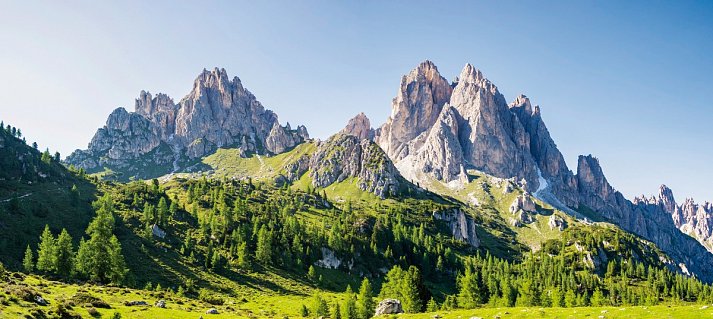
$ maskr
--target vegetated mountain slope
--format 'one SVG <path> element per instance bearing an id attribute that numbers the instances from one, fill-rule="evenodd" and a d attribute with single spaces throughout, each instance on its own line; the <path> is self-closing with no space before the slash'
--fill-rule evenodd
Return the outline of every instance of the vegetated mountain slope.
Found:
<path id="1" fill-rule="evenodd" d="M 34 247 L 39 240 L 39 235 L 47 224 L 54 233 L 58 234 L 63 227 L 77 238 L 82 235 L 93 214 L 90 202 L 94 199 L 95 187 L 91 183 L 71 172 L 59 163 L 56 157 L 51 155 L 47 151 L 43 153 L 27 145 L 19 138 L 3 127 L 0 131 L 0 259 L 8 266 L 19 269 L 21 259 L 27 245 Z"/>
<path id="2" fill-rule="evenodd" d="M 143 91 L 135 103 L 135 111 L 130 113 L 120 107 L 111 113 L 105 126 L 99 129 L 90 142 L 87 150 L 77 150 L 66 159 L 67 163 L 91 172 L 105 172 L 108 178 L 125 181 L 134 178 L 151 178 L 178 171 L 220 147 L 237 147 L 244 154 L 274 154 L 281 153 L 308 139 L 308 134 L 304 125 L 292 130 L 289 123 L 283 127 L 278 122 L 277 115 L 263 107 L 253 94 L 244 88 L 239 78 L 230 79 L 225 70 L 216 68 L 210 71 L 204 70 L 195 80 L 192 91 L 177 103 L 164 94 L 153 95 Z"/>

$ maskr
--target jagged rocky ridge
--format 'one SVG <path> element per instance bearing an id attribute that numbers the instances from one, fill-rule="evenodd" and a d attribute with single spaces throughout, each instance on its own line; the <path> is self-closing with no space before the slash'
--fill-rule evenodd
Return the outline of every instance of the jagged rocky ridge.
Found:
<path id="1" fill-rule="evenodd" d="M 135 103 L 135 111 L 131 114 L 121 107 L 111 113 L 105 126 L 99 129 L 86 150 L 77 150 L 66 159 L 67 163 L 90 171 L 102 171 L 104 167 L 125 172 L 132 176 L 144 178 L 159 176 L 180 169 L 183 165 L 210 153 L 220 147 L 239 147 L 244 153 L 273 154 L 284 152 L 309 138 L 306 128 L 302 125 L 293 130 L 289 124 L 281 126 L 275 113 L 264 108 L 251 92 L 244 88 L 239 78 L 229 78 L 225 70 L 216 68 L 210 71 L 205 70 L 196 78 L 191 92 L 176 104 L 166 94 L 158 94 L 154 97 L 150 93 L 142 91 Z"/>
<path id="2" fill-rule="evenodd" d="M 580 211 L 593 211 L 621 227 L 653 242 L 677 261 L 682 269 L 710 281 L 713 277 L 708 271 L 713 265 L 713 256 L 697 242 L 679 230 L 692 234 L 705 243 L 710 239 L 710 203 L 699 206 L 691 202 L 669 207 L 640 200 L 630 201 L 608 184 L 597 159 L 591 156 L 580 156 L 576 175 L 570 170 L 542 120 L 540 107 L 532 104 L 526 96 L 521 95 L 508 105 L 496 86 L 470 64 L 466 65 L 457 79 L 449 84 L 431 61 L 425 61 L 402 78 L 400 88 L 392 103 L 392 112 L 385 124 L 375 130 L 374 139 L 386 152 L 406 179 L 425 184 L 433 179 L 445 183 L 452 188 L 458 189 L 469 183 L 468 169 L 474 169 L 493 176 L 518 180 L 522 188 L 555 207 L 580 218 L 584 216 Z M 551 227 L 560 227 L 554 220 Z"/>

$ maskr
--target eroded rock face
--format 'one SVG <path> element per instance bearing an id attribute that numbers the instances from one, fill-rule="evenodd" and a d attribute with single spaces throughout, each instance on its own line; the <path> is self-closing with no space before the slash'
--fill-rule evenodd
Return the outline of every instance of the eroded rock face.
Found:
<path id="1" fill-rule="evenodd" d="M 552 229 L 557 229 L 560 231 L 562 231 L 567 228 L 567 224 L 565 220 L 561 217 L 553 214 L 554 215 L 551 215 L 548 221 L 548 226 Z"/>
<path id="2" fill-rule="evenodd" d="M 476 248 L 480 246 L 480 241 L 476 232 L 476 224 L 472 217 L 468 216 L 460 209 L 452 209 L 450 210 L 434 212 L 433 217 L 438 220 L 442 220 L 448 223 L 454 238 L 469 244 L 472 247 Z"/>
<path id="3" fill-rule="evenodd" d="M 423 132 L 430 129 L 435 122 L 441 112 L 442 107 L 449 101 L 452 89 L 447 80 L 440 75 L 436 66 L 430 61 L 425 61 L 407 75 L 402 77 L 400 88 L 392 103 L 392 110 L 391 115 L 385 124 L 380 128 L 376 138 L 377 142 L 392 159 L 399 160 L 407 156 L 410 151 L 407 144 Z"/>
<path id="4" fill-rule="evenodd" d="M 368 139 L 370 140 L 374 138 L 374 131 L 371 127 L 370 121 L 366 115 L 362 112 L 353 118 L 349 120 L 345 128 L 342 129 L 341 134 L 350 135 L 354 136 L 360 139 Z"/>
<path id="5" fill-rule="evenodd" d="M 523 211 L 527 213 L 533 213 L 537 211 L 536 206 L 532 198 L 528 193 L 523 195 L 518 195 L 509 208 L 511 213 L 515 213 L 519 211 Z"/>
<path id="6" fill-rule="evenodd" d="M 395 299 L 384 299 L 378 304 L 375 310 L 375 316 L 391 314 L 398 314 L 403 313 L 403 309 L 400 301 Z"/>
<path id="7" fill-rule="evenodd" d="M 529 137 L 529 150 L 539 169 L 542 177 L 548 181 L 549 191 L 555 196 L 565 205 L 571 207 L 577 207 L 578 203 L 578 197 L 574 191 L 577 187 L 577 182 L 575 176 L 567 166 L 563 156 L 558 149 L 541 117 L 540 107 L 536 105 L 533 107 L 529 99 L 524 95 L 519 95 L 509 106 L 511 112 L 515 114 Z"/>
<path id="8" fill-rule="evenodd" d="M 467 184 L 466 168 L 474 168 L 498 177 L 524 179 L 533 190 L 538 186 L 536 165 L 529 151 L 529 136 L 515 114 L 510 111 L 506 102 L 495 86 L 470 64 L 465 66 L 457 82 L 446 88 L 445 80 L 431 62 L 424 62 L 402 79 L 402 84 L 392 107 L 392 115 L 376 134 L 376 140 L 398 166 L 413 170 L 400 172 L 409 179 L 417 180 L 420 172 L 444 182 L 458 181 Z"/>
<path id="9" fill-rule="evenodd" d="M 274 112 L 265 109 L 249 91 L 243 87 L 239 77 L 229 78 L 225 70 L 217 68 L 211 71 L 205 70 L 196 78 L 192 91 L 177 104 L 165 94 L 159 94 L 154 97 L 143 90 L 135 103 L 135 112 L 130 113 L 122 108 L 116 109 L 109 117 L 105 127 L 99 129 L 86 150 L 77 150 L 66 159 L 66 163 L 89 170 L 99 170 L 104 166 L 131 171 L 145 170 L 146 163 L 154 165 L 155 174 L 161 175 L 179 168 L 181 161 L 199 158 L 206 155 L 220 147 L 240 147 L 245 153 L 274 154 L 283 152 L 308 139 L 308 133 L 303 125 L 292 131 L 289 125 L 281 127 Z M 141 157 L 141 164 L 135 161 Z M 143 178 L 153 177 L 139 175 Z M 163 145 L 159 153 L 158 148 Z"/>

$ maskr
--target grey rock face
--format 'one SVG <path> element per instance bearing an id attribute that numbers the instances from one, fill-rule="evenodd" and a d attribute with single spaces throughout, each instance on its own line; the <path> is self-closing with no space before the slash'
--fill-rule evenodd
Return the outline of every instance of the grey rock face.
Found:
<path id="1" fill-rule="evenodd" d="M 359 188 L 383 198 L 398 191 L 400 184 L 398 172 L 384 152 L 374 143 L 368 140 L 362 140 L 350 135 L 336 134 L 326 141 L 319 144 L 316 152 L 311 158 L 309 163 L 310 173 L 314 186 L 325 187 L 334 183 L 343 181 L 350 177 L 357 177 Z"/>
<path id="2" fill-rule="evenodd" d="M 538 186 L 537 166 L 530 153 L 530 138 L 522 124 L 514 113 L 510 111 L 506 102 L 495 86 L 468 63 L 461 73 L 458 82 L 446 88 L 445 80 L 431 62 L 424 62 L 402 79 L 402 84 L 392 107 L 392 115 L 376 134 L 376 140 L 397 165 L 412 168 L 417 172 L 422 172 L 444 182 L 458 181 L 467 183 L 466 168 L 474 168 L 498 177 L 524 179 L 533 190 Z M 417 175 L 401 171 L 408 178 L 416 179 Z M 402 165 L 398 163 L 403 160 L 407 162 Z"/>
<path id="3" fill-rule="evenodd" d="M 565 220 L 561 217 L 553 214 L 554 215 L 551 215 L 548 221 L 548 226 L 552 229 L 557 229 L 560 231 L 562 231 L 567 228 L 567 224 Z"/>
<path id="4" fill-rule="evenodd" d="M 576 207 L 578 203 L 578 198 L 573 190 L 577 188 L 577 182 L 575 176 L 568 168 L 562 154 L 558 149 L 541 117 L 539 105 L 532 106 L 530 100 L 524 95 L 519 95 L 509 106 L 511 112 L 515 114 L 529 137 L 529 150 L 539 169 L 543 178 L 547 179 L 549 186 L 549 191 L 559 199 L 564 204 L 570 207 Z"/>
<path id="5" fill-rule="evenodd" d="M 468 216 L 460 209 L 453 209 L 450 210 L 434 212 L 433 217 L 437 220 L 441 220 L 447 222 L 451 230 L 452 235 L 456 239 L 467 243 L 472 247 L 476 248 L 480 246 L 480 241 L 476 232 L 476 224 L 472 217 Z"/>
<path id="6" fill-rule="evenodd" d="M 536 206 L 534 202 L 529 194 L 523 195 L 518 195 L 509 208 L 511 213 L 515 213 L 521 211 L 528 213 L 532 213 L 536 212 Z"/>
<path id="7" fill-rule="evenodd" d="M 375 310 L 375 316 L 390 314 L 398 314 L 403 313 L 403 309 L 400 301 L 395 299 L 384 299 L 378 304 Z"/>
<path id="8" fill-rule="evenodd" d="M 525 179 L 528 183 L 528 189 L 535 189 L 538 185 L 535 163 L 529 152 L 529 137 L 515 115 L 510 112 L 503 96 L 499 93 L 498 89 L 469 63 L 460 74 L 458 83 L 453 91 L 450 104 L 455 108 L 464 120 L 460 134 L 460 142 L 463 148 L 463 154 L 465 161 L 477 169 L 492 175 L 505 178 L 514 177 L 518 180 Z"/>
<path id="9" fill-rule="evenodd" d="M 440 75 L 436 66 L 430 61 L 425 61 L 407 75 L 402 77 L 400 88 L 392 103 L 392 110 L 391 115 L 385 124 L 380 128 L 376 138 L 377 142 L 392 159 L 399 160 L 409 154 L 408 143 L 422 133 L 432 127 L 440 113 L 444 104 L 449 101 L 452 89 L 447 80 Z"/>
<path id="10" fill-rule="evenodd" d="M 217 68 L 211 71 L 204 70 L 196 79 L 192 91 L 177 104 L 168 96 L 160 93 L 154 97 L 143 90 L 135 103 L 135 112 L 129 113 L 122 108 L 117 109 L 109 116 L 106 126 L 99 129 L 86 150 L 77 150 L 66 159 L 66 163 L 90 170 L 99 169 L 103 166 L 139 169 L 149 162 L 165 169 L 158 169 L 156 174 L 164 174 L 176 169 L 180 161 L 200 158 L 220 147 L 240 147 L 245 153 L 276 154 L 289 149 L 309 138 L 306 128 L 300 125 L 295 131 L 288 126 L 280 126 L 276 116 L 271 110 L 266 110 L 248 90 L 243 87 L 241 81 L 236 77 L 229 79 L 225 70 Z M 141 166 L 135 163 L 137 158 L 145 158 Z M 161 144 L 165 146 L 161 152 L 157 150 Z M 146 161 L 145 156 L 153 157 Z"/>
<path id="11" fill-rule="evenodd" d="M 364 113 L 360 113 L 354 117 L 355 118 L 350 119 L 345 128 L 340 131 L 341 134 L 352 135 L 360 139 L 367 139 L 372 140 L 374 137 L 374 131 L 371 127 L 370 121 Z"/>

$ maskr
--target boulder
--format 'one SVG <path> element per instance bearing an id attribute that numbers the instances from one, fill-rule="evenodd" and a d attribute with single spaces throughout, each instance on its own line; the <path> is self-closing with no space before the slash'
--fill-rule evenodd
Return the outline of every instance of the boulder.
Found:
<path id="1" fill-rule="evenodd" d="M 155 304 L 154 306 L 160 308 L 166 308 L 166 304 L 164 300 L 158 300 Z"/>
<path id="2" fill-rule="evenodd" d="M 211 308 L 205 311 L 206 314 L 217 314 L 219 313 L 217 309 L 215 308 Z"/>
<path id="3" fill-rule="evenodd" d="M 375 316 L 383 315 L 388 314 L 398 314 L 403 313 L 403 309 L 400 301 L 395 299 L 383 299 L 377 306 L 375 312 Z"/>

